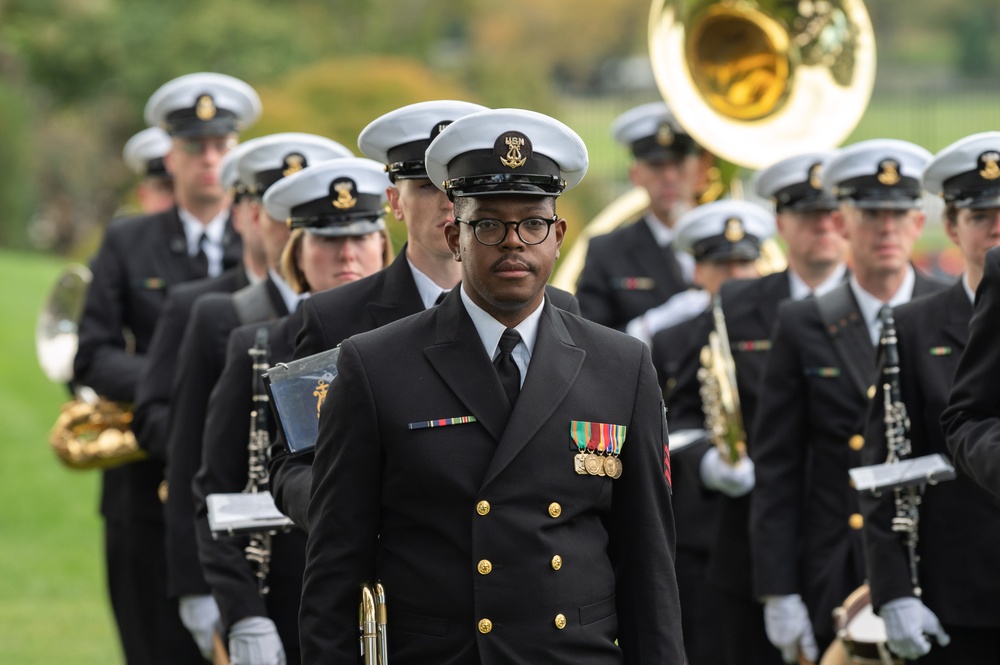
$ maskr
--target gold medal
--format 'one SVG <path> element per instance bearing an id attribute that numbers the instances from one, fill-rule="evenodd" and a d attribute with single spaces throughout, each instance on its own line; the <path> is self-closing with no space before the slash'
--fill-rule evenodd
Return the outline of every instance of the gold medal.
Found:
<path id="1" fill-rule="evenodd" d="M 579 453 L 574 456 L 574 469 L 577 474 L 583 475 L 587 475 L 588 473 L 586 469 L 585 464 L 586 455 L 583 453 Z"/>
<path id="2" fill-rule="evenodd" d="M 619 458 L 615 456 L 605 458 L 604 463 L 604 469 L 607 475 L 613 479 L 617 479 L 621 476 L 622 466 Z"/>
<path id="3" fill-rule="evenodd" d="M 588 453 L 585 457 L 585 470 L 591 475 L 598 475 L 598 471 L 599 469 L 603 470 L 603 466 L 600 458 L 596 455 L 592 453 Z"/>

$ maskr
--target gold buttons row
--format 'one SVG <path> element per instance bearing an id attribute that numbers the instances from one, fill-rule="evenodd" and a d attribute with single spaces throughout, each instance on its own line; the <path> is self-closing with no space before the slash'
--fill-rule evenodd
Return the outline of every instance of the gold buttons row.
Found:
<path id="1" fill-rule="evenodd" d="M 491 511 L 491 506 L 489 502 L 485 500 L 480 500 L 476 506 L 476 511 L 481 517 L 486 515 Z M 548 514 L 553 518 L 558 518 L 562 512 L 562 506 L 557 502 L 552 502 L 548 507 Z"/>
<path id="2" fill-rule="evenodd" d="M 478 561 L 477 568 L 478 572 L 482 575 L 487 575 L 491 573 L 493 569 L 492 562 L 486 559 Z M 554 555 L 551 560 L 551 568 L 556 571 L 560 570 L 563 564 L 563 561 L 560 555 Z"/>
<path id="3" fill-rule="evenodd" d="M 493 624 L 491 620 L 487 618 L 483 618 L 478 623 L 478 629 L 480 633 L 487 634 L 491 632 L 493 628 Z M 554 619 L 554 624 L 557 629 L 562 630 L 567 626 L 567 619 L 565 615 L 559 612 Z"/>

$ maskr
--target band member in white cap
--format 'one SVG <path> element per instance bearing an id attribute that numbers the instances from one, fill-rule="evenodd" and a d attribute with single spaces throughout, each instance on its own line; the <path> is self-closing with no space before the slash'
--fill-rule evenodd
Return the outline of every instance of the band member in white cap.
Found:
<path id="1" fill-rule="evenodd" d="M 265 213 L 261 199 L 269 187 L 283 178 L 315 163 L 352 155 L 349 149 L 332 139 L 305 133 L 281 133 L 250 140 L 235 164 L 241 200 L 237 214 L 249 213 L 249 232 L 259 237 L 266 264 L 266 277 L 237 291 L 220 291 L 199 297 L 191 309 L 169 370 L 164 369 L 171 355 L 162 344 L 150 350 L 165 352 L 152 357 L 153 366 L 162 370 L 156 375 L 147 375 L 140 386 L 137 414 L 140 444 L 168 461 L 168 493 L 166 503 L 168 594 L 179 599 L 183 621 L 205 651 L 209 650 L 211 633 L 218 614 L 198 562 L 193 520 L 194 508 L 190 485 L 201 461 L 204 427 L 208 398 L 224 364 L 227 340 L 231 331 L 242 324 L 278 318 L 295 309 L 300 297 L 280 274 L 280 263 L 290 232 L 283 220 L 275 220 Z"/>
<path id="2" fill-rule="evenodd" d="M 720 462 L 710 467 L 713 481 L 723 476 L 746 492 L 752 487 L 753 474 L 752 463 L 746 457 L 733 465 L 721 461 L 706 432 L 701 389 L 697 376 L 701 365 L 701 351 L 715 325 L 709 303 L 727 280 L 757 278 L 761 243 L 775 233 L 774 215 L 758 205 L 744 201 L 725 200 L 702 205 L 682 215 L 675 228 L 674 246 L 689 253 L 696 260 L 694 282 L 701 288 L 690 293 L 699 295 L 700 312 L 658 333 L 652 339 L 652 356 L 666 400 L 672 445 L 673 502 L 677 533 L 677 572 L 682 608 L 685 653 L 688 665 L 719 663 L 723 657 L 723 644 L 717 619 L 723 608 L 722 595 L 710 582 L 707 569 L 717 529 L 720 499 L 716 491 L 707 491 L 699 472 L 706 467 L 703 460 Z"/>
<path id="3" fill-rule="evenodd" d="M 544 294 L 567 224 L 555 211 L 555 197 L 580 182 L 587 168 L 587 150 L 578 136 L 561 122 L 533 112 L 505 109 L 472 114 L 453 122 L 426 150 L 427 174 L 455 199 L 456 224 L 445 227 L 449 246 L 462 268 L 462 282 L 435 308 L 343 342 L 338 373 L 322 410 L 316 454 L 301 620 L 303 661 L 313 663 L 353 662 L 357 655 L 359 582 L 381 580 L 389 603 L 388 653 L 395 663 L 682 663 L 680 620 L 673 563 L 673 530 L 664 446 L 667 436 L 662 402 L 646 345 L 553 307 Z"/>
<path id="4" fill-rule="evenodd" d="M 833 224 L 832 215 L 838 204 L 834 197 L 823 192 L 819 176 L 822 163 L 830 157 L 830 153 L 812 153 L 787 158 L 757 173 L 753 182 L 757 195 L 774 203 L 775 220 L 786 249 L 787 269 L 757 279 L 728 281 L 720 288 L 720 302 L 732 352 L 747 450 L 753 455 L 753 432 L 761 376 L 780 302 L 825 294 L 846 279 L 846 241 Z M 707 488 L 718 492 L 719 511 L 717 528 L 710 538 L 707 582 L 724 594 L 713 622 L 715 636 L 723 651 L 721 662 L 730 665 L 752 662 L 761 665 L 776 665 L 782 662 L 780 653 L 767 641 L 760 604 L 753 591 L 748 522 L 754 475 L 746 463 L 726 465 L 714 447 L 701 460 L 701 480 Z M 704 415 L 699 401 L 673 403 L 669 410 L 674 442 L 677 428 L 689 419 L 697 424 Z M 697 383 L 696 370 L 679 373 L 674 390 L 679 394 L 691 394 Z"/>
<path id="5" fill-rule="evenodd" d="M 142 214 L 152 214 L 170 209 L 174 204 L 172 176 L 167 172 L 163 159 L 173 145 L 171 139 L 164 129 L 157 127 L 150 127 L 135 134 L 127 141 L 123 149 L 123 159 L 128 167 L 140 180 L 135 190 L 139 205 Z"/>
<path id="6" fill-rule="evenodd" d="M 247 485 L 250 471 L 247 444 L 250 433 L 249 414 L 253 408 L 254 362 L 248 352 L 261 328 L 267 330 L 267 365 L 291 360 L 295 336 L 301 325 L 300 309 L 293 314 L 273 322 L 251 324 L 234 330 L 229 339 L 226 363 L 209 402 L 200 467 L 193 484 L 199 555 L 207 582 L 221 610 L 221 624 L 232 662 L 247 665 L 270 665 L 274 663 L 300 663 L 298 617 L 306 536 L 300 529 L 274 535 L 270 540 L 270 565 L 263 585 L 270 590 L 263 596 L 256 566 L 245 558 L 245 538 L 213 538 L 207 517 L 206 496 L 212 493 L 241 492 Z M 294 229 L 283 258 L 282 268 L 287 280 L 301 295 L 313 295 L 355 281 L 380 270 L 393 256 L 384 225 L 386 177 L 382 164 L 361 158 L 340 158 L 318 163 L 279 181 L 265 193 L 264 204 L 269 218 L 288 220 Z M 257 477 L 259 491 L 267 490 L 266 478 Z"/>
<path id="7" fill-rule="evenodd" d="M 392 111 L 372 121 L 360 134 L 358 144 L 363 153 L 383 163 L 391 181 L 386 193 L 395 216 L 407 226 L 407 243 L 389 269 L 353 284 L 309 299 L 303 306 L 304 322 L 295 356 L 301 358 L 333 348 L 349 336 L 370 330 L 436 305 L 461 279 L 460 266 L 454 260 L 446 242 L 444 227 L 454 223 L 453 204 L 447 195 L 428 178 L 424 160 L 426 147 L 451 122 L 471 113 L 487 110 L 483 106 L 455 100 L 437 100 L 408 105 Z M 312 453 L 287 456 L 283 442 L 279 442 L 272 451 L 270 468 L 273 493 L 278 506 L 301 526 L 308 529 L 307 507 L 312 480 Z M 576 300 L 569 294 L 548 286 L 553 304 L 568 311 L 579 312 Z"/>
<path id="8" fill-rule="evenodd" d="M 198 73 L 172 80 L 155 92 L 146 105 L 147 123 L 165 128 L 172 138 L 172 147 L 164 158 L 167 170 L 173 177 L 176 206 L 162 213 L 123 220 L 110 225 L 92 264 L 93 275 L 79 327 L 79 347 L 74 364 L 75 379 L 111 400 L 133 403 L 138 379 L 146 370 L 146 352 L 168 290 L 182 282 L 219 273 L 240 261 L 241 243 L 229 220 L 229 199 L 218 182 L 218 162 L 237 141 L 237 132 L 255 122 L 261 110 L 258 96 L 245 82 L 222 74 Z M 168 601 L 165 590 L 163 508 L 158 491 L 165 470 L 161 459 L 148 459 L 104 472 L 101 506 L 106 528 L 107 575 L 113 608 L 127 663 L 189 663 L 200 654 L 178 618 L 176 604 Z"/>
<path id="9" fill-rule="evenodd" d="M 956 479 L 922 488 L 915 554 L 919 557 L 915 580 L 911 575 L 908 547 L 893 525 L 898 517 L 892 490 L 874 498 L 868 491 L 861 494 L 868 572 L 873 608 L 885 621 L 889 648 L 898 656 L 921 663 L 957 663 L 980 664 L 1000 662 L 1000 578 L 995 573 L 1000 551 L 1000 532 L 983 526 L 1000 522 L 1000 500 L 981 489 L 959 463 Z M 939 151 L 925 169 L 921 180 L 926 191 L 943 196 L 945 204 L 945 229 L 966 260 L 966 272 L 954 286 L 894 309 L 899 392 L 910 421 L 908 436 L 911 457 L 937 453 L 949 455 L 940 419 L 967 343 L 976 290 L 981 282 L 987 251 L 1000 244 L 1000 131 L 969 136 Z M 868 418 L 862 457 L 865 464 L 881 464 L 889 458 L 882 381 Z"/>
<path id="10" fill-rule="evenodd" d="M 924 226 L 919 176 L 931 153 L 906 141 L 882 139 L 858 143 L 841 150 L 822 168 L 822 187 L 841 201 L 833 219 L 848 241 L 853 262 L 849 281 L 818 298 L 782 304 L 762 380 L 753 437 L 756 484 L 751 501 L 751 540 L 757 595 L 765 601 L 764 616 L 768 639 L 781 651 L 786 662 L 795 662 L 799 652 L 812 661 L 834 638 L 831 614 L 864 579 L 864 558 L 857 493 L 850 485 L 847 469 L 860 465 L 865 414 L 874 391 L 876 346 L 881 328 L 879 312 L 884 305 L 894 306 L 944 286 L 919 274 L 910 263 L 912 248 Z"/>
<path id="11" fill-rule="evenodd" d="M 642 315 L 688 287 L 693 279 L 693 263 L 690 256 L 672 246 L 673 229 L 680 216 L 696 205 L 698 196 L 706 187 L 708 171 L 715 158 L 694 141 L 678 123 L 665 103 L 657 102 L 636 107 L 618 117 L 612 125 L 612 133 L 616 141 L 630 148 L 635 160 L 629 170 L 631 184 L 646 189 L 650 199 L 649 210 L 636 223 L 590 241 L 585 264 L 579 277 L 576 291 L 583 317 L 623 331 L 627 325 L 643 328 Z M 644 336 L 647 340 L 655 330 L 648 330 Z"/>

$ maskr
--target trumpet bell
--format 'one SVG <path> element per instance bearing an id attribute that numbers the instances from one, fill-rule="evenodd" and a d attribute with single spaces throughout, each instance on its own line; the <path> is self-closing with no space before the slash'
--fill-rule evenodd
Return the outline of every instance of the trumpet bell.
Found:
<path id="1" fill-rule="evenodd" d="M 853 131 L 867 107 L 875 77 L 875 41 L 870 19 L 862 0 L 803 0 L 794 4 L 777 0 L 653 0 L 649 24 L 649 49 L 656 83 L 678 121 L 700 144 L 723 159 L 748 168 L 761 168 L 788 156 L 838 145 Z"/>
<path id="2" fill-rule="evenodd" d="M 84 265 L 73 264 L 66 267 L 59 275 L 37 319 L 35 337 L 38 362 L 44 374 L 52 381 L 58 383 L 67 383 L 73 379 L 73 363 L 78 344 L 77 325 L 82 313 L 87 290 L 92 278 L 90 270 Z"/>

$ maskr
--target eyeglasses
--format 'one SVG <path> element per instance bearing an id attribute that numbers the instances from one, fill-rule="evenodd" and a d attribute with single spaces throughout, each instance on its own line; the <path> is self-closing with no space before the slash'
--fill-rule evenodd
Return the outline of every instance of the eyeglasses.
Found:
<path id="1" fill-rule="evenodd" d="M 486 246 L 496 246 L 503 242 L 507 235 L 508 226 L 513 226 L 517 236 L 525 245 L 536 245 L 545 241 L 550 231 L 551 225 L 558 219 L 555 214 L 551 218 L 531 217 L 515 222 L 508 222 L 497 219 L 488 218 L 473 220 L 463 220 L 456 217 L 454 221 L 470 225 L 478 242 Z"/>
<path id="2" fill-rule="evenodd" d="M 200 155 L 210 150 L 214 150 L 220 154 L 224 155 L 237 145 L 237 140 L 232 137 L 212 137 L 208 138 L 195 138 L 184 140 L 182 143 L 183 152 L 189 155 Z"/>

